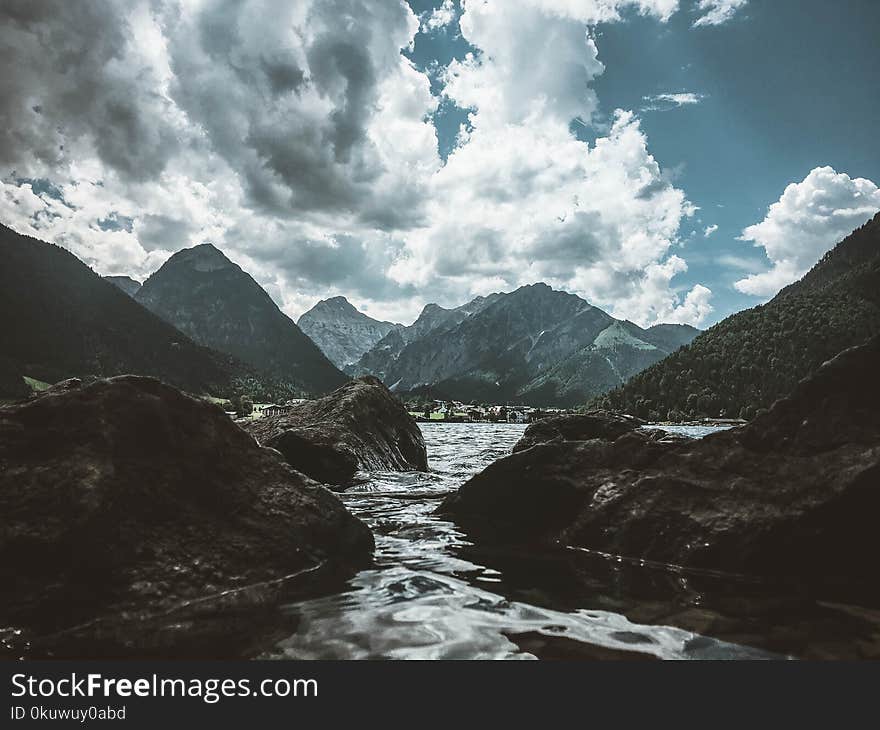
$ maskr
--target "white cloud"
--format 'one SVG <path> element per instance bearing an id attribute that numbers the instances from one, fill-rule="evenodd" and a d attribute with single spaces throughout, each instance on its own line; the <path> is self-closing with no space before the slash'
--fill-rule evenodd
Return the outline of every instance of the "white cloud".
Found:
<path id="1" fill-rule="evenodd" d="M 625 7 L 664 21 L 678 8 L 678 0 L 511 0 L 462 4 L 460 31 L 478 50 L 474 56 L 452 63 L 443 76 L 445 95 L 470 111 L 470 124 L 444 165 L 438 156 L 429 79 L 403 56 L 419 29 L 419 20 L 400 0 L 268 1 L 137 2 L 123 6 L 84 0 L 76 5 L 91 19 L 85 27 L 73 22 L 66 2 L 42 3 L 3 21 L 0 38 L 12 52 L 16 71 L 0 80 L 5 99 L 0 136 L 0 217 L 20 230 L 66 246 L 101 273 L 146 276 L 176 249 L 210 239 L 251 272 L 292 316 L 329 294 L 345 294 L 378 317 L 411 320 L 428 298 L 455 305 L 474 295 L 544 280 L 644 325 L 666 320 L 699 323 L 711 311 L 709 290 L 699 285 L 683 292 L 674 279 L 688 268 L 673 252 L 682 220 L 695 210 L 650 153 L 646 135 L 633 112 L 617 111 L 612 126 L 591 144 L 579 141 L 568 129 L 574 117 L 589 125 L 598 103 L 590 84 L 604 70 L 589 25 L 617 20 Z M 105 132 L 114 109 L 128 122 Z M 74 71 L 79 99 L 63 94 Z M 81 65 L 64 71 L 69 55 L 81 56 Z"/>
<path id="2" fill-rule="evenodd" d="M 651 111 L 663 111 L 681 107 L 699 104 L 705 97 L 704 95 L 692 92 L 680 92 L 676 93 L 665 93 L 643 97 L 644 105 L 642 110 Z"/>
<path id="3" fill-rule="evenodd" d="M 459 107 L 478 109 L 481 125 L 503 126 L 508 123 L 521 124 L 548 118 L 567 126 L 574 117 L 590 121 L 598 102 L 589 83 L 605 69 L 597 57 L 597 49 L 583 22 L 573 21 L 562 4 L 549 14 L 538 0 L 510 0 L 504 3 L 468 3 L 460 20 L 461 33 L 470 43 L 482 51 L 481 55 L 469 54 L 463 61 L 453 60 L 444 74 L 445 92 Z"/>
<path id="4" fill-rule="evenodd" d="M 718 224 L 713 224 L 708 226 L 704 230 L 704 238 L 708 238 L 718 230 Z"/>
<path id="5" fill-rule="evenodd" d="M 411 43 L 419 22 L 399 0 L 343 0 L 339 3 L 256 0 L 241 3 L 207 0 L 198 4 L 134 2 L 124 8 L 83 0 L 70 18 L 70 3 L 50 1 L 23 9 L 6 8 L 0 40 L 14 51 L 16 71 L 0 80 L 4 93 L 0 139 L 0 216 L 21 231 L 63 244 L 101 273 L 127 273 L 143 278 L 176 249 L 211 239 L 238 261 L 251 263 L 282 304 L 327 291 L 329 268 L 355 299 L 371 288 L 376 296 L 399 297 L 406 293 L 388 291 L 387 276 L 377 288 L 375 255 L 354 283 L 346 266 L 340 266 L 336 241 L 357 239 L 385 255 L 390 231 L 424 223 L 423 204 L 431 176 L 440 165 L 435 129 L 428 117 L 437 105 L 426 78 L 399 52 Z M 50 180 L 62 192 L 61 199 L 34 194 L 26 180 Z M 103 230 L 97 222 L 114 216 L 132 219 L 126 230 Z M 122 99 L 125 125 L 101 126 Z M 278 276 L 292 260 L 303 265 L 297 276 Z M 158 154 L 154 140 L 173 139 L 167 154 Z M 349 262 L 365 263 L 351 244 Z M 79 57 L 80 63 L 69 70 L 68 57 Z M 336 10 L 351 20 L 342 24 Z"/>
<path id="6" fill-rule="evenodd" d="M 208 135 L 212 150 L 234 170 L 243 184 L 250 205 L 274 216 L 344 218 L 381 228 L 405 227 L 419 221 L 424 190 L 422 171 L 438 166 L 435 131 L 426 116 L 436 108 L 425 75 L 417 73 L 399 51 L 411 43 L 419 24 L 407 5 L 389 0 L 339 2 L 255 0 L 239 4 L 216 0 L 192 7 L 185 4 L 175 18 L 169 38 L 170 64 L 174 75 L 169 94 L 186 116 Z"/>
<path id="7" fill-rule="evenodd" d="M 693 24 L 694 27 L 707 26 L 715 26 L 723 24 L 733 18 L 737 12 L 747 4 L 748 0 L 699 0 L 695 9 L 702 14 Z"/>
<path id="8" fill-rule="evenodd" d="M 456 20 L 458 13 L 458 9 L 455 0 L 444 0 L 441 6 L 437 7 L 430 13 L 423 14 L 421 21 L 421 28 L 423 32 L 435 32 L 449 26 Z"/>
<path id="9" fill-rule="evenodd" d="M 742 233 L 741 240 L 754 242 L 755 246 L 762 247 L 773 266 L 767 271 L 753 275 L 735 282 L 734 287 L 743 293 L 764 297 L 772 296 L 781 288 L 803 276 L 823 255 L 853 230 L 868 220 L 880 207 L 880 190 L 872 181 L 862 178 L 850 178 L 846 173 L 839 173 L 827 166 L 814 168 L 802 182 L 788 184 L 779 200 L 771 205 L 763 221 L 748 227 Z"/>
<path id="10" fill-rule="evenodd" d="M 664 319 L 665 322 L 681 324 L 691 324 L 703 322 L 714 309 L 710 303 L 712 292 L 705 286 L 697 284 L 687 293 L 682 304 L 674 308 L 672 312 Z"/>
<path id="11" fill-rule="evenodd" d="M 572 118 L 591 119 L 597 102 L 589 83 L 603 71 L 594 39 L 588 34 L 584 19 L 609 10 L 609 5 L 521 0 L 515 4 L 467 4 L 460 22 L 463 36 L 480 52 L 449 66 L 444 92 L 459 106 L 469 108 L 472 130 L 437 174 L 429 214 L 431 225 L 409 235 L 407 249 L 390 271 L 397 280 L 424 289 L 438 287 L 456 299 L 541 280 L 579 294 L 619 315 L 644 324 L 694 317 L 695 324 L 708 314 L 708 288 L 695 289 L 689 301 L 671 287 L 673 277 L 687 269 L 684 260 L 668 255 L 682 219 L 694 211 L 682 192 L 671 185 L 651 153 L 636 116 L 619 110 L 610 131 L 591 146 L 575 138 L 568 129 Z"/>

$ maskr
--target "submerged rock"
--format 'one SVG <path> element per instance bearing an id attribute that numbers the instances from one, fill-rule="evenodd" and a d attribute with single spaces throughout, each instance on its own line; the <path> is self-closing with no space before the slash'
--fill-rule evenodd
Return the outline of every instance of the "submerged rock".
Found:
<path id="1" fill-rule="evenodd" d="M 540 444 L 497 461 L 466 484 L 438 508 L 476 536 L 513 542 L 548 541 L 685 566 L 762 574 L 790 574 L 826 579 L 870 576 L 880 542 L 873 524 L 880 500 L 880 341 L 877 337 L 867 344 L 846 350 L 799 384 L 793 393 L 748 425 L 692 441 L 659 442 L 650 431 L 632 431 L 615 438 Z"/>
<path id="2" fill-rule="evenodd" d="M 299 404 L 284 415 L 260 418 L 245 425 L 262 445 L 278 450 L 291 466 L 317 480 L 334 486 L 345 487 L 353 483 L 359 470 L 427 471 L 427 458 L 425 444 L 419 427 L 403 406 L 376 377 L 365 376 L 350 382 L 323 398 Z"/>
<path id="3" fill-rule="evenodd" d="M 569 414 L 544 418 L 532 424 L 527 428 L 519 442 L 513 448 L 514 453 L 542 443 L 569 441 L 582 441 L 596 438 L 613 439 L 642 425 L 641 421 L 631 416 L 600 410 L 594 410 L 581 414 Z"/>
<path id="4" fill-rule="evenodd" d="M 326 489 L 290 468 L 278 455 L 259 446 L 218 408 L 148 377 L 123 376 L 78 387 L 73 381 L 24 403 L 0 408 L 0 578 L 4 587 L 0 599 L 0 626 L 21 626 L 39 636 L 108 617 L 146 617 L 171 612 L 225 591 L 314 569 L 345 573 L 369 562 L 373 545 L 371 532 Z M 125 641 L 138 642 L 133 633 Z"/>

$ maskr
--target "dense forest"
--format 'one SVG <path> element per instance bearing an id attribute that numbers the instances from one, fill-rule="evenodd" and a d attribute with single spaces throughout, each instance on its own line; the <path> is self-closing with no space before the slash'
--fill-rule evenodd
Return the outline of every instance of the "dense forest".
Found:
<path id="1" fill-rule="evenodd" d="M 700 335 L 692 342 L 636 376 L 622 386 L 594 400 L 592 405 L 626 411 L 650 420 L 681 420 L 702 417 L 749 417 L 790 392 L 798 381 L 844 349 L 860 343 L 880 332 L 880 213 L 840 242 L 799 281 L 780 291 L 769 303 L 730 316 Z"/>

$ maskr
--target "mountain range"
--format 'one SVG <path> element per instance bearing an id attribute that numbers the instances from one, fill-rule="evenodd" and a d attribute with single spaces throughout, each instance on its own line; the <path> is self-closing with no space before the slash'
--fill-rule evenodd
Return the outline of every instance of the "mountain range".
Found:
<path id="1" fill-rule="evenodd" d="M 730 316 L 704 333 L 685 325 L 661 324 L 646 328 L 615 318 L 581 298 L 539 283 L 479 298 L 452 309 L 429 303 L 410 326 L 370 319 L 341 296 L 320 302 L 299 320 L 320 346 L 282 312 L 255 280 L 212 245 L 204 244 L 177 252 L 142 285 L 128 277 L 100 277 L 65 249 L 0 228 L 0 397 L 19 397 L 27 393 L 23 376 L 51 383 L 68 377 L 128 373 L 153 375 L 192 392 L 225 395 L 244 393 L 272 399 L 325 393 L 359 374 L 373 374 L 402 396 L 569 407 L 587 403 L 633 413 L 648 419 L 679 420 L 702 416 L 750 417 L 791 391 L 794 385 L 840 351 L 880 333 L 880 213 L 833 248 L 801 280 L 783 289 L 770 302 Z"/>
<path id="2" fill-rule="evenodd" d="M 428 304 L 413 324 L 406 326 L 367 317 L 341 296 L 321 301 L 299 319 L 318 344 L 284 313 L 254 279 L 209 243 L 176 252 L 142 284 L 126 276 L 100 277 L 63 248 L 31 239 L 3 227 L 0 241 L 4 261 L 0 321 L 5 340 L 0 359 L 0 389 L 6 397 L 23 395 L 22 376 L 51 383 L 71 376 L 107 376 L 126 372 L 153 375 L 190 391 L 225 395 L 241 393 L 268 399 L 325 394 L 354 375 L 375 374 L 401 395 L 429 390 L 441 397 L 496 402 L 513 401 L 542 405 L 574 406 L 617 385 L 696 336 L 694 327 L 661 325 L 645 329 L 613 317 L 576 296 L 538 284 L 474 299 L 454 309 Z M 345 374 L 329 358 L 345 367 Z"/>
<path id="3" fill-rule="evenodd" d="M 317 395 L 329 392 L 349 380 L 274 302 L 253 278 L 211 244 L 206 243 L 174 253 L 134 294 L 135 301 L 188 335 L 196 342 L 234 357 L 269 375 L 293 391 L 303 395 Z"/>
<path id="4" fill-rule="evenodd" d="M 645 329 L 615 318 L 578 297 L 540 283 L 476 299 L 454 310 L 428 304 L 412 326 L 392 330 L 355 364 L 345 369 L 351 375 L 374 374 L 398 393 L 431 393 L 436 397 L 489 402 L 513 401 L 536 405 L 575 406 L 626 381 L 630 377 L 690 341 L 699 333 L 695 328 L 681 325 L 659 325 Z"/>
<path id="5" fill-rule="evenodd" d="M 363 353 L 356 362 L 346 367 L 345 371 L 351 375 L 371 374 L 387 381 L 388 371 L 406 346 L 433 332 L 442 332 L 460 323 L 491 300 L 486 297 L 479 297 L 459 307 L 451 309 L 444 308 L 434 303 L 427 304 L 413 324 L 392 329 L 370 349 Z M 489 295 L 494 298 L 501 295 Z"/>
<path id="6" fill-rule="evenodd" d="M 319 302 L 298 319 L 297 324 L 301 330 L 313 340 L 327 357 L 339 368 L 343 368 L 354 363 L 366 352 L 393 329 L 400 329 L 403 325 L 374 319 L 356 309 L 345 297 L 337 296 Z"/>
<path id="7" fill-rule="evenodd" d="M 678 420 L 702 416 L 741 416 L 748 419 L 792 391 L 797 382 L 816 371 L 820 365 L 848 347 L 861 344 L 880 331 L 880 213 L 837 244 L 800 280 L 784 288 L 770 302 L 732 315 L 706 331 L 691 343 L 596 401 L 598 405 L 630 412 L 646 418 Z"/>

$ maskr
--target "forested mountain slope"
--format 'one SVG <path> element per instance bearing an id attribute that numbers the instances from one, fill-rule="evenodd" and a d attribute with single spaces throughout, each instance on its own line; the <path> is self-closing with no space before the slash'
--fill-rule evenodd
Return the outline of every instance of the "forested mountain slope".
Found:
<path id="1" fill-rule="evenodd" d="M 844 349 L 862 343 L 880 331 L 880 212 L 873 219 L 849 235 L 819 261 L 802 279 L 784 288 L 768 303 L 730 316 L 700 335 L 691 343 L 631 379 L 625 385 L 596 400 L 597 405 L 626 411 L 649 419 L 680 419 L 706 416 L 749 417 L 792 391 L 797 382 Z"/>
<path id="2" fill-rule="evenodd" d="M 21 386 L 24 375 L 50 383 L 72 377 L 107 376 L 130 373 L 154 376 L 192 392 L 225 395 L 255 384 L 255 373 L 232 358 L 196 344 L 190 338 L 140 305 L 115 285 L 98 275 L 66 249 L 25 236 L 0 224 L 0 356 L 3 360 L 0 397 L 19 397 L 26 393 Z"/>

